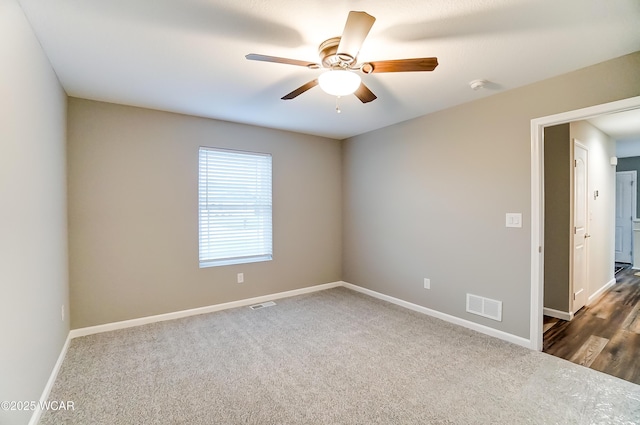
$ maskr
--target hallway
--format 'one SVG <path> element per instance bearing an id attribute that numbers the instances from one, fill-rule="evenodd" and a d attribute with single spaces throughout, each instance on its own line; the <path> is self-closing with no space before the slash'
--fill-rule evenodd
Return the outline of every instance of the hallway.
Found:
<path id="1" fill-rule="evenodd" d="M 623 379 L 640 385 L 640 276 L 636 276 L 637 271 L 627 267 L 616 275 L 616 284 L 607 291 L 595 302 L 581 309 L 570 322 L 546 316 L 544 318 L 544 340 L 543 351 L 547 353 Z"/>

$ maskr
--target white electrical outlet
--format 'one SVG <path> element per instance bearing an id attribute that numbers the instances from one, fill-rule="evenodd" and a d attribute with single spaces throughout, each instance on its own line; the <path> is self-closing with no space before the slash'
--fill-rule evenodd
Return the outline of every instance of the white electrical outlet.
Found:
<path id="1" fill-rule="evenodd" d="M 242 273 L 238 273 L 237 276 L 237 283 L 243 283 L 244 281 L 244 274 Z"/>
<path id="2" fill-rule="evenodd" d="M 64 304 L 62 305 L 61 306 L 61 319 L 64 323 L 65 317 L 65 308 Z"/>
<path id="3" fill-rule="evenodd" d="M 430 279 L 426 278 L 424 278 L 424 289 L 430 289 Z"/>

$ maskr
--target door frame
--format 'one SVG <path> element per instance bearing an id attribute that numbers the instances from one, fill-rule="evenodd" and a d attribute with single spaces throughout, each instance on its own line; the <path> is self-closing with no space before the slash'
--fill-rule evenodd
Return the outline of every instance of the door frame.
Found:
<path id="1" fill-rule="evenodd" d="M 637 211 L 637 187 L 638 181 L 637 170 L 630 170 L 626 171 L 616 171 L 616 179 L 619 174 L 628 174 L 632 176 L 632 179 L 634 188 L 631 192 L 631 199 L 632 217 L 631 230 L 629 235 L 631 243 L 631 263 L 633 266 L 633 260 L 635 247 L 633 241 L 633 220 L 636 220 L 638 218 Z"/>
<path id="2" fill-rule="evenodd" d="M 604 114 L 620 112 L 636 109 L 640 109 L 640 96 L 552 115 L 538 118 L 531 120 L 531 245 L 530 249 L 531 261 L 531 295 L 530 318 L 530 334 L 529 341 L 531 350 L 543 351 L 543 330 L 544 270 L 543 248 L 544 244 L 544 159 L 543 142 L 544 128 L 569 122 L 588 119 Z"/>

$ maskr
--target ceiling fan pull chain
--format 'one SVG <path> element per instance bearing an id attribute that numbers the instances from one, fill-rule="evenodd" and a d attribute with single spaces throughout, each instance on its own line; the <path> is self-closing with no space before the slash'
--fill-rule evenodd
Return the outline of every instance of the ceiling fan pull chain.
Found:
<path id="1" fill-rule="evenodd" d="M 340 96 L 336 96 L 336 105 L 335 109 L 338 114 L 342 113 L 341 112 L 341 110 L 339 106 L 339 102 Z"/>

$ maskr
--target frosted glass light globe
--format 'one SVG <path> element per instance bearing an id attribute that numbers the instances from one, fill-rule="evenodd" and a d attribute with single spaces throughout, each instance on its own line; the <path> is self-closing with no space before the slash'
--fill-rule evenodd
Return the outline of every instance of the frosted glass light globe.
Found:
<path id="1" fill-rule="evenodd" d="M 318 78 L 319 84 L 323 91 L 331 95 L 338 96 L 345 96 L 353 93 L 357 90 L 361 83 L 361 79 L 359 75 L 354 72 L 343 70 L 331 70 L 321 74 Z"/>

